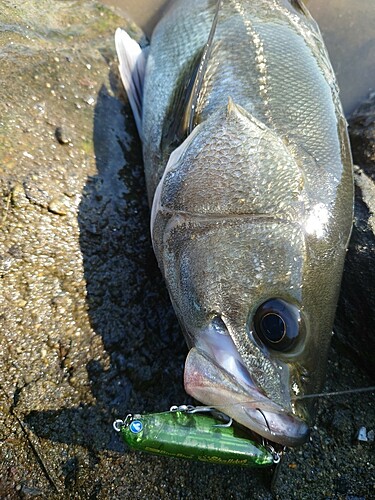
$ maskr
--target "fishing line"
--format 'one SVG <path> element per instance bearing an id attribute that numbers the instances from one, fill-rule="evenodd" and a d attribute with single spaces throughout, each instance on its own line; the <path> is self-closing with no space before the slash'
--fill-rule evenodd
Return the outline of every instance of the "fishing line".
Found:
<path id="1" fill-rule="evenodd" d="M 298 400 L 312 398 L 318 398 L 335 396 L 346 395 L 356 393 L 372 392 L 375 391 L 375 386 L 371 386 L 369 387 L 365 387 L 361 388 L 351 389 L 339 391 L 327 392 L 312 394 L 308 394 L 300 396 L 296 396 L 291 400 Z"/>
<path id="2" fill-rule="evenodd" d="M 221 410 L 225 411 L 227 408 L 239 406 L 245 407 L 246 405 L 250 405 L 262 415 L 269 430 L 269 425 L 265 415 L 260 406 L 263 406 L 264 411 L 271 411 L 275 409 L 274 404 L 264 396 L 263 399 L 253 398 L 226 404 L 208 404 L 204 406 L 182 405 L 173 405 L 169 410 L 162 412 L 166 414 L 177 411 L 186 411 L 190 413 L 209 412 L 213 410 Z M 371 392 L 375 392 L 375 386 L 369 386 L 360 388 L 350 389 L 339 391 L 326 392 L 309 394 L 298 396 L 291 398 L 291 402 L 306 399 L 330 397 Z M 121 420 L 115 420 L 114 425 L 115 431 L 119 431 L 119 423 L 123 424 L 125 422 Z M 284 408 L 278 407 L 278 412 L 282 413 L 286 411 Z M 127 418 L 127 419 L 133 415 L 129 414 Z"/>
<path id="3" fill-rule="evenodd" d="M 291 400 L 293 402 L 305 399 L 321 398 L 328 397 L 340 396 L 344 395 L 355 394 L 370 392 L 375 392 L 375 386 L 368 386 L 370 387 L 365 387 L 345 390 L 319 393 L 315 393 L 292 397 Z M 222 404 L 213 404 L 206 407 L 209 408 L 216 408 L 216 409 L 232 407 L 236 406 L 241 405 L 251 404 L 252 406 L 259 405 L 265 403 L 266 407 L 269 402 L 264 396 L 264 400 L 258 399 L 248 399 L 240 401 L 234 403 Z M 260 411 L 262 411 L 258 408 L 254 408 Z M 196 408 L 200 408 L 199 406 Z M 271 405 L 272 407 L 272 400 Z"/>

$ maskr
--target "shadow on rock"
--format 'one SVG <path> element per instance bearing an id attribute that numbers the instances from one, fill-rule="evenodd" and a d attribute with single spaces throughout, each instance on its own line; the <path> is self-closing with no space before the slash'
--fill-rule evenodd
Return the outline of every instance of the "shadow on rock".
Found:
<path id="1" fill-rule="evenodd" d="M 119 436 L 112 429 L 113 419 L 125 416 L 130 411 L 150 411 L 165 410 L 172 404 L 184 402 L 186 396 L 182 389 L 182 373 L 186 349 L 153 254 L 149 233 L 149 214 L 139 142 L 129 108 L 103 86 L 99 94 L 95 111 L 94 140 L 97 174 L 87 179 L 79 209 L 80 245 L 83 257 L 90 323 L 95 333 L 101 336 L 102 344 L 86 367 L 96 405 L 56 411 L 31 412 L 26 421 L 38 435 L 60 442 L 78 444 L 94 450 L 107 449 L 119 451 L 123 449 Z M 116 75 L 112 75 L 113 94 L 118 95 Z"/>
<path id="2" fill-rule="evenodd" d="M 336 346 L 342 349 L 353 358 L 356 363 L 364 369 L 375 379 L 375 367 L 372 356 L 367 355 L 375 350 L 375 337 L 373 333 L 375 321 L 375 291 L 374 287 L 375 273 L 375 188 L 374 184 L 375 176 L 375 95 L 372 95 L 358 107 L 349 121 L 349 129 L 354 162 L 357 166 L 354 173 L 355 187 L 354 222 L 352 234 L 345 263 L 341 291 L 336 318 Z"/>

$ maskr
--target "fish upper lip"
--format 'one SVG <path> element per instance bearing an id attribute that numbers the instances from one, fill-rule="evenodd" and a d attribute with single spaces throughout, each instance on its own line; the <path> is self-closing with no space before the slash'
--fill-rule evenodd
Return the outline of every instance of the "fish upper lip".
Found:
<path id="1" fill-rule="evenodd" d="M 188 354 L 185 364 L 184 382 L 186 392 L 203 403 L 217 408 L 231 417 L 236 421 L 263 437 L 278 444 L 290 447 L 300 446 L 308 440 L 310 434 L 308 425 L 304 421 L 289 413 L 283 408 L 265 396 L 255 387 L 240 384 L 232 375 L 224 369 L 203 351 L 192 348 Z"/>

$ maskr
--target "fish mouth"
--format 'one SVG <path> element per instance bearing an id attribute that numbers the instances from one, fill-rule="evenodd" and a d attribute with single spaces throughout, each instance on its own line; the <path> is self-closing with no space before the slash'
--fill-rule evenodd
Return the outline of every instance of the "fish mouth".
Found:
<path id="1" fill-rule="evenodd" d="M 244 371 L 244 367 L 239 365 L 237 359 L 231 358 L 230 365 L 225 368 L 204 351 L 193 347 L 189 352 L 185 362 L 184 383 L 186 392 L 199 401 L 206 405 L 214 407 L 231 417 L 237 422 L 263 438 L 278 444 L 289 447 L 300 446 L 309 439 L 309 428 L 305 422 L 289 412 L 262 394 L 252 381 L 250 375 Z M 233 369 L 235 365 L 241 366 L 238 370 Z"/>

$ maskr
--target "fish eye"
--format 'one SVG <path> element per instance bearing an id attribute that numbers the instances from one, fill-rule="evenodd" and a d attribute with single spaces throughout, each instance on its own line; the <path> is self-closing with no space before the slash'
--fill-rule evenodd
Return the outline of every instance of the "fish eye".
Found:
<path id="1" fill-rule="evenodd" d="M 263 303 L 257 310 L 254 316 L 254 329 L 257 336 L 262 343 L 273 350 L 282 351 L 288 351 L 295 345 L 300 333 L 300 311 L 296 306 L 278 298 L 273 298 Z"/>

